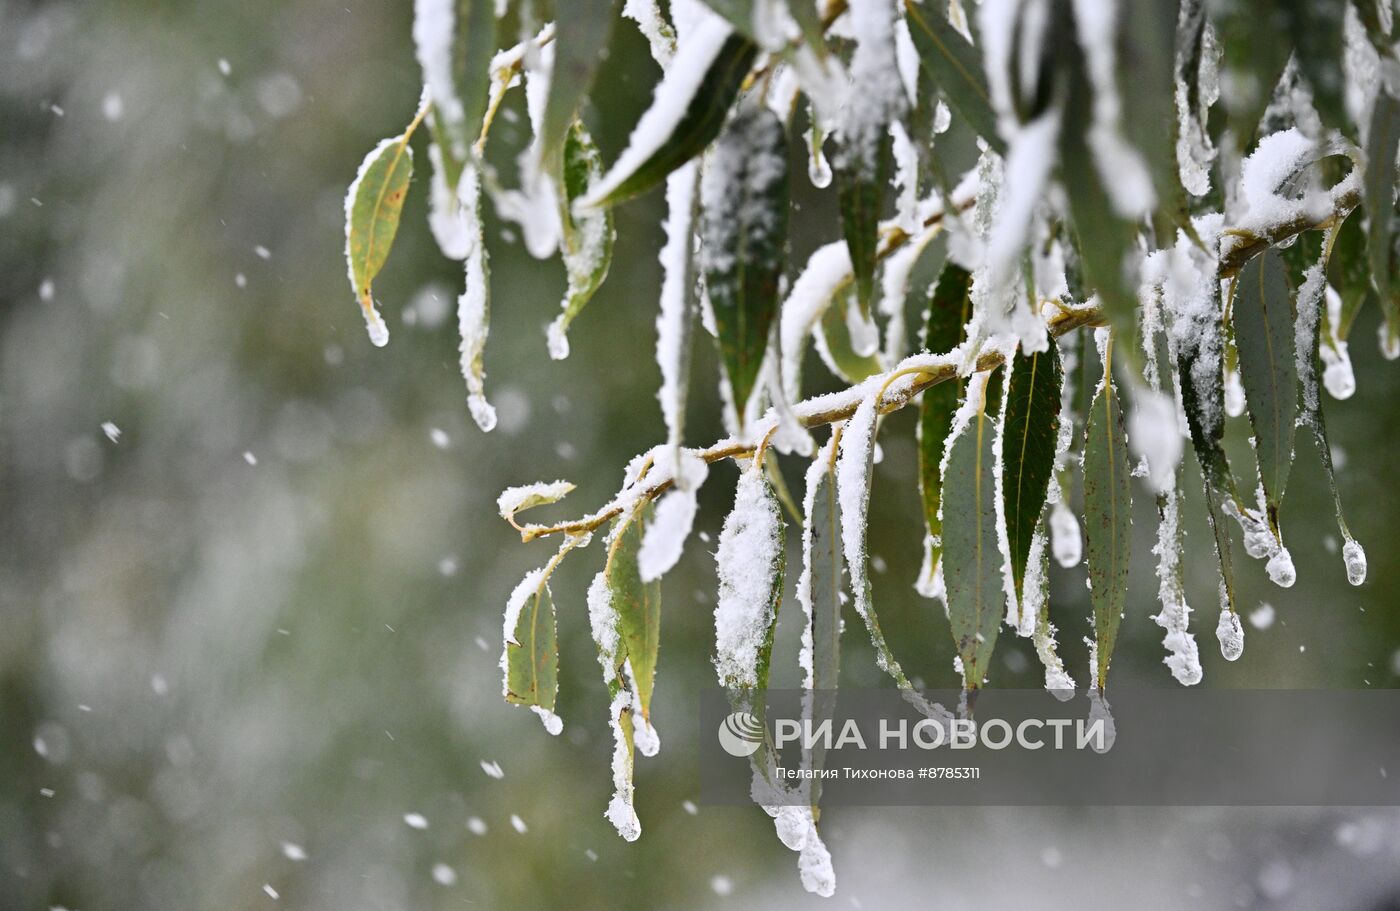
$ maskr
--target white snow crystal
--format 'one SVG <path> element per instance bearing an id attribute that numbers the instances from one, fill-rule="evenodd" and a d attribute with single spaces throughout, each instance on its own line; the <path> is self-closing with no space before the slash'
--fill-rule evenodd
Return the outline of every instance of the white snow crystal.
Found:
<path id="1" fill-rule="evenodd" d="M 403 816 L 403 822 L 411 828 L 419 830 L 424 830 L 428 828 L 428 821 L 421 813 L 408 813 Z"/>
<path id="2" fill-rule="evenodd" d="M 524 834 L 528 831 L 528 827 L 520 816 L 516 814 L 511 814 L 510 821 L 513 828 L 520 834 Z"/>
<path id="3" fill-rule="evenodd" d="M 453 886 L 457 881 L 457 875 L 454 869 L 450 866 L 444 863 L 435 863 L 432 869 L 432 876 L 435 882 L 443 886 Z"/>
<path id="4" fill-rule="evenodd" d="M 468 233 L 472 240 L 465 265 L 466 288 L 458 299 L 459 348 L 461 369 L 468 389 L 468 405 L 473 418 L 481 430 L 488 432 L 496 426 L 496 411 L 485 397 L 484 383 L 485 373 L 483 359 L 489 324 L 489 279 L 485 246 L 482 241 L 479 214 L 479 177 L 474 168 L 468 167 L 462 172 L 460 194 L 463 212 L 468 213 L 472 224 Z"/>
<path id="5" fill-rule="evenodd" d="M 667 240 L 660 254 L 663 276 L 659 314 L 656 321 L 657 334 L 656 355 L 662 378 L 662 384 L 658 394 L 671 448 L 677 452 L 682 441 L 691 346 L 690 339 L 694 322 L 696 278 L 694 248 L 696 186 L 699 178 L 698 161 L 693 161 L 670 173 L 666 182 L 666 197 L 668 212 L 664 227 Z"/>
<path id="6" fill-rule="evenodd" d="M 479 763 L 482 769 L 489 777 L 496 779 L 503 779 L 504 773 L 499 763 L 494 761 L 483 760 Z"/>
<path id="7" fill-rule="evenodd" d="M 1148 484 L 1157 494 L 1164 494 L 1175 488 L 1176 469 L 1183 454 L 1183 443 L 1175 398 L 1163 392 L 1142 388 L 1135 396 L 1129 420 L 1128 443 L 1135 455 L 1146 460 L 1148 467 Z"/>
<path id="8" fill-rule="evenodd" d="M 283 842 L 281 845 L 282 852 L 285 858 L 294 862 L 300 862 L 306 860 L 308 855 L 305 850 L 301 845 L 291 842 Z"/>
<path id="9" fill-rule="evenodd" d="M 1249 619 L 1251 626 L 1258 630 L 1266 630 L 1272 626 L 1276 617 L 1276 612 L 1272 605 L 1265 602 L 1250 612 Z"/>
<path id="10" fill-rule="evenodd" d="M 122 431 L 114 422 L 106 421 L 101 424 L 101 429 L 110 442 L 117 443 L 121 437 Z"/>
<path id="11" fill-rule="evenodd" d="M 431 165 L 428 224 L 435 241 L 443 255 L 453 260 L 464 260 L 470 252 L 475 219 L 464 209 L 461 198 L 456 189 L 448 186 L 444 170 L 442 150 L 435 142 L 428 146 L 428 154 Z"/>

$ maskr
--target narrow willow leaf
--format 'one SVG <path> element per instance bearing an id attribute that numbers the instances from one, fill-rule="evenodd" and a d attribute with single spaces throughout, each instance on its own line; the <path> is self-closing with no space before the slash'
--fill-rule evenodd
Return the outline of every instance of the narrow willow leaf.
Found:
<path id="1" fill-rule="evenodd" d="M 846 305 L 829 306 L 823 313 L 817 328 L 817 345 L 819 353 L 829 369 L 839 378 L 850 384 L 857 383 L 884 370 L 878 357 L 872 354 L 861 355 L 856 352 L 850 330 L 849 317 L 853 313 Z"/>
<path id="2" fill-rule="evenodd" d="M 574 203 L 585 195 L 590 185 L 601 174 L 601 156 L 582 123 L 575 121 L 565 138 L 562 168 L 564 195 L 561 217 L 563 232 L 563 255 L 568 285 L 561 305 L 562 311 L 548 330 L 549 349 L 553 359 L 561 359 L 568 354 L 567 332 L 572 322 L 591 299 L 608 275 L 616 233 L 611 210 L 606 210 L 574 214 Z"/>
<path id="3" fill-rule="evenodd" d="M 1115 58 L 1119 93 L 1124 102 L 1122 106 L 1123 126 L 1127 138 L 1143 155 L 1149 167 L 1156 192 L 1158 211 L 1173 224 L 1190 225 L 1176 152 L 1178 122 L 1175 100 L 1175 37 L 1179 16 L 1180 0 L 1155 0 L 1139 7 L 1121 8 L 1118 17 L 1118 37 Z"/>
<path id="4" fill-rule="evenodd" d="M 996 414 L 988 386 L 999 385 L 999 380 L 989 373 L 968 384 L 966 410 L 970 410 L 965 427 L 949 441 L 944 468 L 942 507 L 944 570 L 948 611 L 954 640 L 962 666 L 964 686 L 968 691 L 980 688 L 988 672 L 1003 612 L 1002 557 L 999 551 L 994 483 L 995 465 L 993 450 Z"/>
<path id="5" fill-rule="evenodd" d="M 885 134 L 877 143 L 873 170 L 869 170 L 853 156 L 842 152 L 836 156 L 835 172 L 843 234 L 849 251 L 857 298 L 862 315 L 868 318 L 874 293 L 874 284 L 879 242 L 879 226 L 888 190 L 892 162 L 891 139 Z"/>
<path id="6" fill-rule="evenodd" d="M 1391 234 L 1396 185 L 1396 164 L 1397 146 L 1400 142 L 1400 102 L 1381 87 L 1377 92 L 1367 142 L 1366 157 L 1367 165 L 1364 177 L 1365 206 L 1367 217 L 1367 240 L 1372 276 L 1385 316 L 1389 345 L 1393 351 L 1400 342 L 1400 289 L 1391 288 Z"/>
<path id="7" fill-rule="evenodd" d="M 718 134 L 756 55 L 757 47 L 716 16 L 708 15 L 681 44 L 676 56 L 658 88 L 652 104 L 639 121 L 630 138 L 627 149 L 581 203 L 588 207 L 608 207 L 637 195 L 661 182 L 665 176 L 700 153 Z"/>
<path id="8" fill-rule="evenodd" d="M 490 321 L 489 258 L 484 243 L 480 213 L 480 175 L 476 166 L 464 169 L 459 195 L 463 214 L 466 218 L 467 255 L 465 261 L 465 287 L 458 299 L 459 365 L 467 387 L 469 409 L 475 422 L 484 433 L 494 429 L 497 419 L 495 409 L 486 398 L 484 356 Z"/>
<path id="9" fill-rule="evenodd" d="M 1085 517 L 1088 571 L 1094 621 L 1097 662 L 1095 686 L 1103 692 L 1126 599 L 1131 543 L 1131 516 L 1130 465 L 1119 399 L 1107 367 L 1104 380 L 1091 405 L 1086 432 L 1083 461 Z"/>
<path id="10" fill-rule="evenodd" d="M 1291 36 L 1298 65 L 1312 92 L 1314 109 L 1320 116 L 1325 126 L 1350 132 L 1344 95 L 1345 83 L 1343 68 L 1344 26 L 1347 0 L 1310 0 L 1306 2 L 1284 4 L 1292 15 Z"/>
<path id="11" fill-rule="evenodd" d="M 797 587 L 797 596 L 808 616 L 801 645 L 800 662 L 804 676 L 804 715 L 814 730 L 833 717 L 839 676 L 843 567 L 841 545 L 841 531 L 835 471 L 838 437 L 834 433 L 831 444 L 818 454 L 807 471 L 803 515 L 803 564 Z M 822 768 L 825 750 L 818 744 L 804 754 L 804 763 L 810 768 Z M 814 808 L 819 803 L 820 781 L 812 780 L 810 802 Z"/>
<path id="12" fill-rule="evenodd" d="M 1005 155 L 1006 147 L 997 130 L 980 52 L 951 25 L 936 5 L 905 0 L 905 18 L 922 66 L 930 73 L 950 106 L 997 152 Z"/>
<path id="13" fill-rule="evenodd" d="M 1062 373 L 1057 344 L 1051 344 L 1047 352 L 1027 354 L 1018 350 L 1011 365 L 1002 447 L 1002 467 L 1003 505 L 1014 588 L 1018 604 L 1021 597 L 1032 540 L 1044 506 L 1054 466 L 1060 416 Z"/>
<path id="14" fill-rule="evenodd" d="M 630 664 L 639 708 L 644 718 L 648 718 L 658 657 L 661 616 L 661 600 L 660 581 L 642 582 L 638 559 L 648 517 L 647 510 L 639 509 L 612 535 L 605 569 L 612 605 L 618 616 L 618 628 L 627 660 Z"/>
<path id="15" fill-rule="evenodd" d="M 1327 266 L 1328 282 L 1339 294 L 1341 301 L 1339 324 L 1331 328 L 1339 340 L 1346 341 L 1356 317 L 1366 300 L 1376 294 L 1371 286 L 1365 229 L 1361 215 L 1353 214 L 1345 219 L 1335 233 Z"/>
<path id="16" fill-rule="evenodd" d="M 465 165 L 465 157 L 457 155 L 453 150 L 451 140 L 442 124 L 441 116 L 434 106 L 429 112 L 427 120 L 433 145 L 438 148 L 441 159 L 443 177 L 446 187 L 455 192 Z"/>
<path id="17" fill-rule="evenodd" d="M 611 702 L 609 711 L 614 743 L 612 762 L 614 793 L 604 814 L 625 840 L 632 841 L 639 837 L 641 828 L 634 806 L 633 774 L 636 748 L 636 696 L 625 670 L 626 654 L 619 628 L 619 620 L 605 570 L 594 577 L 587 594 L 590 628 L 598 650 L 598 659 Z M 650 752 L 654 753 L 658 744 L 653 737 Z"/>
<path id="18" fill-rule="evenodd" d="M 504 647 L 501 662 L 504 677 L 503 694 L 508 702 L 532 707 L 540 714 L 551 733 L 558 733 L 559 723 L 553 712 L 557 690 L 557 673 L 558 651 L 556 636 L 555 609 L 548 584 L 548 576 L 552 566 L 531 571 L 516 588 L 508 601 L 504 621 Z"/>
<path id="19" fill-rule="evenodd" d="M 350 283 L 364 314 L 371 341 L 378 347 L 388 342 L 388 330 L 376 308 L 372 294 L 372 282 L 382 269 L 394 241 L 412 173 L 412 151 L 408 144 L 409 132 L 398 136 L 384 139 L 364 159 L 348 191 L 345 202 L 346 228 L 346 254 Z"/>
<path id="20" fill-rule="evenodd" d="M 539 140 L 546 160 L 563 150 L 567 158 L 566 139 L 571 133 L 581 102 L 588 94 L 600 63 L 607 51 L 613 23 L 617 17 L 620 0 L 569 0 L 555 5 L 552 73 L 541 126 Z"/>
<path id="21" fill-rule="evenodd" d="M 787 145 L 782 121 L 766 107 L 745 106 L 731 120 L 717 142 L 702 179 L 702 259 L 706 288 L 714 317 L 721 360 L 733 394 L 736 409 L 742 414 L 757 384 L 772 324 L 778 311 L 779 282 L 783 270 L 788 221 L 788 188 Z"/>
<path id="22" fill-rule="evenodd" d="M 1119 337 L 1126 339 L 1133 335 L 1137 302 L 1125 279 L 1123 262 L 1130 249 L 1134 228 L 1116 212 L 1104 185 L 1089 142 L 1089 135 L 1093 125 L 1094 94 L 1085 70 L 1086 64 L 1073 39 L 1057 57 L 1067 72 L 1068 95 L 1059 143 L 1061 178 L 1065 186 L 1086 290 L 1097 293 Z"/>
<path id="23" fill-rule="evenodd" d="M 876 395 L 871 395 L 864 400 L 843 427 L 837 464 L 837 489 L 843 553 L 849 575 L 855 608 L 865 625 L 875 652 L 878 666 L 895 681 L 904 699 L 928 718 L 949 718 L 947 711 L 937 704 L 930 703 L 913 687 L 885 639 L 875 612 L 872 586 L 869 576 L 868 519 L 877 418 Z"/>
<path id="24" fill-rule="evenodd" d="M 1344 549 L 1349 581 L 1354 585 L 1360 585 L 1365 580 L 1365 556 L 1360 544 L 1355 541 L 1346 522 L 1336 479 L 1321 401 L 1317 366 L 1320 356 L 1323 299 L 1326 291 L 1325 257 L 1299 275 L 1293 273 L 1298 282 L 1296 301 L 1297 318 L 1296 323 L 1297 362 L 1299 370 L 1299 424 L 1311 429 L 1334 505 L 1337 524 L 1345 543 Z"/>
<path id="25" fill-rule="evenodd" d="M 656 356 L 662 379 L 658 397 L 667 431 L 667 443 L 674 465 L 680 465 L 691 370 L 690 366 L 696 313 L 699 308 L 697 272 L 699 268 L 695 239 L 699 205 L 700 161 L 691 161 L 667 176 L 665 194 L 667 213 L 663 226 L 666 239 L 659 256 L 663 272 L 660 306 L 656 322 Z"/>
<path id="26" fill-rule="evenodd" d="M 750 465 L 742 472 L 736 490 L 734 505 L 721 530 L 716 558 L 720 586 L 715 611 L 716 647 L 715 666 L 720 684 L 729 690 L 733 701 L 751 712 L 760 709 L 767 686 L 774 631 L 783 591 L 785 528 L 778 499 L 760 467 Z"/>
<path id="27" fill-rule="evenodd" d="M 490 62 L 497 48 L 495 0 L 415 0 L 413 36 L 428 95 L 433 104 L 440 129 L 447 139 L 446 146 L 458 160 L 464 159 L 478 137 L 486 110 L 490 86 Z"/>
<path id="28" fill-rule="evenodd" d="M 1274 87 L 1281 77 L 1291 52 L 1291 41 L 1287 40 L 1292 26 L 1287 3 L 1269 0 L 1259 3 L 1209 3 L 1208 7 L 1223 50 L 1221 77 L 1240 87 L 1238 91 L 1222 94 L 1230 127 L 1241 150 L 1252 144 Z"/>
<path id="29" fill-rule="evenodd" d="M 929 546 L 927 572 L 931 575 L 937 571 L 942 551 L 940 507 L 942 486 L 941 467 L 946 442 L 962 391 L 963 381 L 958 377 L 930 387 L 922 393 L 917 434 L 920 488 Z M 944 266 L 932 290 L 922 340 L 924 350 L 935 353 L 948 353 L 964 341 L 966 325 L 971 315 L 971 274 L 950 259 Z M 922 583 L 926 591 L 932 591 L 932 579 L 925 579 Z"/>
<path id="30" fill-rule="evenodd" d="M 1281 254 L 1271 248 L 1246 263 L 1238 274 L 1232 306 L 1235 339 L 1248 410 L 1255 437 L 1260 476 L 1271 513 L 1271 525 L 1284 493 L 1293 456 L 1294 428 L 1297 411 L 1297 377 L 1292 299 Z"/>

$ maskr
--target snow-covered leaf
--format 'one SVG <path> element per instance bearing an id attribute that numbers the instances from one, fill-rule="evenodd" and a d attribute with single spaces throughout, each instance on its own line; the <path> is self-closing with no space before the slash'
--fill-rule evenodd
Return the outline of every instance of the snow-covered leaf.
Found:
<path id="1" fill-rule="evenodd" d="M 555 609 L 548 583 L 547 569 L 538 569 L 529 573 L 516 588 L 508 601 L 504 623 L 504 647 L 501 661 L 504 674 L 504 696 L 509 703 L 534 707 L 552 715 L 557 691 L 557 668 L 558 656 Z M 542 715 L 549 727 L 548 716 Z"/>
<path id="2" fill-rule="evenodd" d="M 1169 220 L 1161 224 L 1190 224 L 1176 153 L 1176 128 L 1175 43 L 1179 14 L 1179 0 L 1154 0 L 1140 6 L 1120 5 L 1117 18 L 1116 77 L 1126 137 L 1143 156 L 1151 173 L 1157 200 L 1157 210 Z"/>
<path id="3" fill-rule="evenodd" d="M 1131 547 L 1131 515 L 1130 464 L 1119 397 L 1106 367 L 1104 379 L 1090 407 L 1083 456 L 1085 530 L 1089 581 L 1094 623 L 1097 660 L 1094 685 L 1103 692 L 1126 600 Z"/>
<path id="4" fill-rule="evenodd" d="M 817 343 L 818 351 L 827 367 L 839 378 L 850 384 L 858 383 L 882 371 L 883 367 L 878 357 L 873 354 L 858 354 L 851 333 L 851 323 L 853 319 L 859 321 L 862 328 L 873 325 L 865 322 L 864 318 L 856 308 L 856 303 L 853 295 L 848 295 L 848 300 L 839 305 L 829 307 L 823 312 L 817 328 Z"/>
<path id="5" fill-rule="evenodd" d="M 705 10 L 705 18 L 686 37 L 656 91 L 651 107 L 643 114 L 631 136 L 627 148 L 603 178 L 595 184 L 581 204 L 590 208 L 614 205 L 639 194 L 661 182 L 672 171 L 693 158 L 719 134 L 725 118 L 756 56 L 757 48 L 716 15 Z"/>
<path id="6" fill-rule="evenodd" d="M 680 464 L 690 377 L 690 366 L 695 315 L 698 308 L 695 231 L 699 194 L 699 161 L 691 161 L 666 176 L 667 215 L 663 227 L 667 239 L 658 256 L 663 270 L 660 306 L 656 321 L 656 356 L 662 379 L 658 397 L 667 431 L 667 442 L 675 462 Z M 682 473 L 680 479 L 684 487 L 685 477 Z"/>
<path id="7" fill-rule="evenodd" d="M 1312 94 L 1313 105 L 1325 126 L 1340 130 L 1350 130 L 1344 96 L 1346 87 L 1343 66 L 1344 27 L 1348 3 L 1344 0 L 1308 0 L 1283 4 L 1292 15 L 1292 31 L 1295 58 Z"/>
<path id="8" fill-rule="evenodd" d="M 905 0 L 905 17 L 921 64 L 929 72 L 948 103 L 994 150 L 1005 154 L 1005 145 L 996 128 L 996 118 L 992 108 L 980 52 L 959 32 L 954 28 L 936 4 Z"/>
<path id="9" fill-rule="evenodd" d="M 838 151 L 835 161 L 835 173 L 843 234 L 849 253 L 853 271 L 856 296 L 862 315 L 868 317 L 874 293 L 874 281 L 879 243 L 879 228 L 887 194 L 892 161 L 891 140 L 886 135 L 876 143 L 873 168 L 866 174 L 863 165 L 857 165 L 851 155 Z M 838 144 L 845 141 L 842 137 L 837 137 Z"/>
<path id="10" fill-rule="evenodd" d="M 484 351 L 489 329 L 490 308 L 489 289 L 489 260 L 482 235 L 480 215 L 480 176 L 475 165 L 464 169 L 458 193 L 462 210 L 468 221 L 465 233 L 468 245 L 465 261 L 465 289 L 458 299 L 459 356 L 460 368 L 467 387 L 469 411 L 481 431 L 488 432 L 495 428 L 497 417 L 494 407 L 488 402 L 485 393 Z"/>
<path id="11" fill-rule="evenodd" d="M 917 434 L 920 490 L 928 538 L 927 574 L 936 573 L 942 551 L 940 508 L 942 486 L 941 469 L 946 442 L 964 383 L 960 378 L 952 378 L 929 388 L 922 393 Z M 932 290 L 921 343 L 925 350 L 935 353 L 948 353 L 964 341 L 966 325 L 971 315 L 970 289 L 972 277 L 969 272 L 950 260 L 944 266 Z M 929 591 L 933 579 L 924 579 L 923 589 Z"/>
<path id="12" fill-rule="evenodd" d="M 639 509 L 629 517 L 617 521 L 625 523 L 612 531 L 605 570 L 612 606 L 616 612 L 621 644 L 630 665 L 639 709 L 644 718 L 648 719 L 659 649 L 659 631 L 661 619 L 661 595 L 659 579 L 648 582 L 642 581 L 638 559 L 650 510 Z"/>
<path id="13" fill-rule="evenodd" d="M 1366 157 L 1367 164 L 1364 177 L 1365 205 L 1367 217 L 1367 242 L 1372 276 L 1385 317 L 1386 350 L 1396 350 L 1400 345 L 1400 288 L 1392 288 L 1392 225 L 1397 183 L 1396 161 L 1397 147 L 1400 142 L 1400 102 L 1382 86 L 1377 92 L 1367 140 Z"/>
<path id="14" fill-rule="evenodd" d="M 508 488 L 500 494 L 497 501 L 498 511 L 501 517 L 509 521 L 520 512 L 539 506 L 558 502 L 575 489 L 575 485 L 567 481 L 560 480 L 555 482 L 540 483 Z"/>
<path id="15" fill-rule="evenodd" d="M 1003 505 L 1013 582 L 1018 602 L 1021 596 L 1032 539 L 1041 516 L 1054 466 L 1060 416 L 1062 375 L 1058 346 L 1051 344 L 1047 352 L 1029 354 L 1018 350 L 1011 365 L 1002 446 L 1002 469 Z"/>
<path id="16" fill-rule="evenodd" d="M 803 567 L 797 586 L 797 596 L 807 613 L 807 626 L 803 639 L 802 665 L 806 677 L 804 687 L 815 690 L 835 690 L 838 684 L 842 593 L 844 572 L 841 548 L 841 529 L 835 469 L 836 447 L 834 443 L 818 452 L 807 472 L 804 500 Z"/>
<path id="17" fill-rule="evenodd" d="M 957 417 L 961 426 L 949 441 L 945 458 L 941 507 L 944 575 L 952 634 L 962 667 L 964 689 L 973 690 L 980 688 L 988 672 L 1003 613 L 1002 557 L 998 543 L 995 480 L 994 440 L 1002 376 L 983 373 L 967 385 L 967 397 Z"/>
<path id="18" fill-rule="evenodd" d="M 413 168 L 412 151 L 408 144 L 409 133 L 381 141 L 364 159 L 354 180 L 350 185 L 345 202 L 346 228 L 346 254 L 350 283 L 363 312 L 372 342 L 379 347 L 387 343 L 388 331 L 376 308 L 372 295 L 372 282 L 384 265 L 396 235 Z"/>
<path id="19" fill-rule="evenodd" d="M 1376 294 L 1371 285 L 1365 224 L 1360 213 L 1352 213 L 1334 232 L 1331 253 L 1327 263 L 1328 283 L 1340 295 L 1339 319 L 1331 325 L 1331 333 L 1342 341 L 1348 340 L 1352 326 L 1365 301 Z"/>
<path id="20" fill-rule="evenodd" d="M 1294 452 L 1294 430 L 1297 411 L 1297 368 L 1295 358 L 1293 303 L 1282 258 L 1276 250 L 1268 249 L 1245 264 L 1237 277 L 1232 307 L 1235 341 L 1251 424 L 1254 432 L 1260 476 L 1271 512 L 1275 514 L 1283 497 Z"/>
<path id="21" fill-rule="evenodd" d="M 737 409 L 742 413 L 756 386 L 767 346 L 770 327 L 778 311 L 779 281 L 782 275 L 788 223 L 788 175 L 786 138 L 781 120 L 765 107 L 745 105 L 730 121 L 717 142 L 702 177 L 702 257 L 706 287 L 717 330 L 717 344 Z"/>
<path id="22" fill-rule="evenodd" d="M 455 159 L 463 160 L 480 133 L 490 88 L 490 63 L 496 51 L 496 0 L 415 0 L 413 37 L 428 96 L 434 107 L 439 126 Z"/>
<path id="23" fill-rule="evenodd" d="M 564 197 L 561 218 L 563 241 L 562 255 L 566 269 L 568 285 L 561 305 L 562 311 L 549 328 L 548 335 L 551 356 L 559 360 L 568 353 L 567 332 L 572 322 L 591 299 L 610 271 L 615 233 L 611 209 L 575 214 L 573 204 L 587 193 L 589 187 L 601 174 L 601 156 L 582 123 L 576 121 L 569 129 L 565 139 L 562 166 Z"/>
<path id="24" fill-rule="evenodd" d="M 716 558 L 719 581 L 718 597 L 715 612 L 716 644 L 715 665 L 719 681 L 742 703 L 757 707 L 767 686 L 774 630 L 783 593 L 785 525 L 778 500 L 761 467 L 746 465 L 740 476 L 733 506 L 722 527 Z"/>
<path id="25" fill-rule="evenodd" d="M 606 53 L 620 0 L 568 0 L 555 5 L 552 73 L 539 138 L 546 160 L 564 150 L 567 165 L 566 138 L 570 136 L 580 105 L 591 89 L 598 67 Z"/>

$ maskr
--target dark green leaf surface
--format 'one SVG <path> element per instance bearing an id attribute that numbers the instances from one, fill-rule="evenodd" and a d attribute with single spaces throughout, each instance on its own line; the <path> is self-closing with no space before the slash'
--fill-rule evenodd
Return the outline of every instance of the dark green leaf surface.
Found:
<path id="1" fill-rule="evenodd" d="M 1364 180 L 1364 201 L 1367 217 L 1367 239 L 1371 273 L 1386 319 L 1387 330 L 1394 342 L 1400 330 L 1400 288 L 1392 288 L 1391 236 L 1396 184 L 1396 163 L 1397 146 L 1400 142 L 1400 101 L 1394 98 L 1382 87 L 1377 93 L 1367 144 L 1366 156 L 1367 164 Z"/>
<path id="2" fill-rule="evenodd" d="M 497 49 L 495 0 L 455 0 L 450 55 L 450 97 L 433 97 L 432 101 L 440 116 L 439 127 L 449 141 L 445 145 L 458 159 L 465 157 L 480 133 L 488 102 L 490 87 L 490 63 Z"/>
<path id="3" fill-rule="evenodd" d="M 783 270 L 789 208 L 786 136 L 781 121 L 767 108 L 753 106 L 738 112 L 720 137 L 703 179 L 702 256 L 707 290 L 714 317 L 721 359 L 734 396 L 735 407 L 742 413 L 756 385 L 767 346 L 770 328 L 778 310 L 779 281 Z"/>
<path id="4" fill-rule="evenodd" d="M 757 54 L 757 46 L 737 32 L 726 40 L 697 86 L 684 114 L 666 141 L 642 163 L 625 175 L 608 175 L 608 180 L 616 180 L 615 186 L 593 205 L 611 206 L 631 198 L 657 185 L 671 172 L 697 155 L 718 135 Z"/>
<path id="5" fill-rule="evenodd" d="M 1010 560 L 1016 596 L 1020 599 L 1032 538 L 1043 509 L 1053 471 L 1061 405 L 1061 386 L 1063 378 L 1057 344 L 1051 341 L 1048 351 L 1028 355 L 1018 350 L 1012 362 L 1003 431 L 1002 456 L 1003 503 Z"/>
<path id="6" fill-rule="evenodd" d="M 955 645 L 962 662 L 965 687 L 971 691 L 980 687 L 987 673 L 1003 614 L 1002 561 L 997 538 L 993 444 L 996 415 L 988 387 L 1000 386 L 1001 379 L 993 372 L 984 387 L 969 386 L 969 393 L 978 392 L 983 400 L 968 425 L 951 441 L 942 498 L 943 534 L 943 563 L 949 616 Z"/>
<path id="7" fill-rule="evenodd" d="M 573 205 L 586 194 L 589 187 L 601 174 L 601 156 L 582 123 L 574 122 L 565 140 L 563 162 L 563 186 L 565 191 L 561 215 L 563 231 L 563 255 L 568 283 L 561 316 L 557 324 L 560 334 L 566 334 L 571 323 L 587 304 L 606 278 L 611 267 L 613 247 L 616 234 L 612 211 L 607 209 L 574 215 Z"/>
<path id="8" fill-rule="evenodd" d="M 992 108 L 980 52 L 955 29 L 935 4 L 921 4 L 912 0 L 905 0 L 906 19 L 920 62 L 931 74 L 952 109 L 969 123 L 978 135 L 999 153 L 1005 154 L 1006 146 L 996 130 L 996 118 Z"/>
<path id="9" fill-rule="evenodd" d="M 619 0 L 565 0 L 556 5 L 554 20 L 553 62 L 549 88 L 539 137 L 546 161 L 560 153 L 583 100 L 592 86 L 597 69 L 608 47 L 612 27 L 620 4 Z"/>
<path id="10" fill-rule="evenodd" d="M 1280 253 L 1270 248 L 1245 264 L 1237 278 L 1232 308 L 1236 347 L 1248 410 L 1255 437 L 1260 475 L 1270 509 L 1276 511 L 1283 497 L 1293 456 L 1294 426 L 1297 413 L 1297 383 L 1292 296 Z"/>
<path id="11" fill-rule="evenodd" d="M 847 307 L 845 302 L 839 301 L 825 309 L 820 319 L 819 328 L 835 373 L 847 383 L 856 383 L 883 371 L 883 366 L 875 355 L 859 355 L 855 353 L 847 321 Z"/>
<path id="12" fill-rule="evenodd" d="M 862 314 L 868 316 L 874 292 L 874 283 L 879 243 L 879 224 L 888 190 L 892 155 L 892 141 L 886 133 L 879 141 L 873 173 L 867 174 L 855 156 L 841 155 L 836 156 L 835 173 L 843 233 L 850 255 L 857 298 Z"/>
<path id="13" fill-rule="evenodd" d="M 1096 685 L 1100 690 L 1104 688 L 1125 604 L 1130 561 L 1131 515 L 1130 465 L 1119 398 L 1110 377 L 1106 376 L 1090 408 L 1083 454 L 1083 470 L 1087 561 L 1097 649 Z"/>
<path id="14" fill-rule="evenodd" d="M 940 508 L 942 482 L 940 472 L 946 441 L 962 389 L 962 379 L 954 378 L 933 386 L 922 393 L 918 430 L 918 455 L 920 487 L 927 529 L 935 542 L 941 541 L 942 527 Z M 963 342 L 965 326 L 970 316 L 971 274 L 951 260 L 943 267 L 932 293 L 922 342 L 925 350 L 935 353 L 947 353 Z M 937 564 L 942 543 L 936 543 L 929 569 Z"/>
<path id="15" fill-rule="evenodd" d="M 618 628 L 626 658 L 630 661 L 636 685 L 636 693 L 643 716 L 648 718 L 658 657 L 661 614 L 660 580 L 647 583 L 641 580 L 638 560 L 647 516 L 639 510 L 612 541 L 605 570 L 612 604 L 618 615 Z"/>

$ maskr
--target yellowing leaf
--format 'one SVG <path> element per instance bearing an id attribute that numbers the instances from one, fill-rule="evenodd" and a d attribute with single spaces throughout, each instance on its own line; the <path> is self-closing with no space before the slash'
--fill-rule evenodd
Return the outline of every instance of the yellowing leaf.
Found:
<path id="1" fill-rule="evenodd" d="M 383 140 L 364 159 L 346 197 L 346 255 L 351 285 L 363 312 L 372 342 L 380 347 L 388 342 L 388 331 L 374 304 L 371 285 L 385 263 L 399 226 L 402 209 L 412 174 L 412 152 L 408 145 L 410 130 L 401 135 Z"/>

